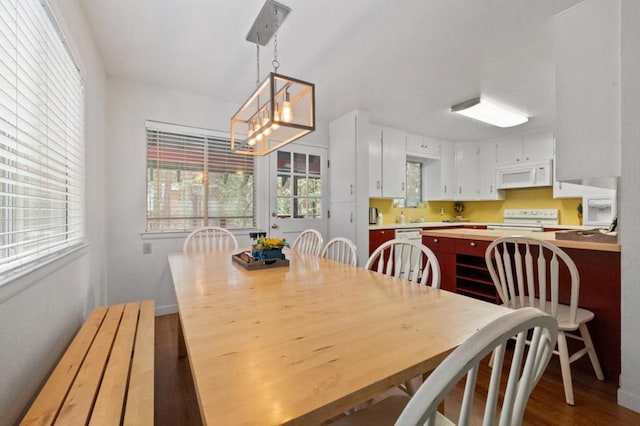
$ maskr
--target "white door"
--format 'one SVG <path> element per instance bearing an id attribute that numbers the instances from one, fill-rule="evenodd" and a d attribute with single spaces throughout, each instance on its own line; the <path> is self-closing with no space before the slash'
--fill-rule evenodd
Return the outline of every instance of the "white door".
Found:
<path id="1" fill-rule="evenodd" d="M 300 145 L 290 145 L 271 155 L 270 164 L 269 237 L 285 238 L 288 243 L 292 243 L 301 231 L 310 228 L 316 229 L 326 237 L 327 221 L 326 214 L 328 207 L 326 195 L 326 165 L 327 149 L 322 147 L 315 147 Z"/>

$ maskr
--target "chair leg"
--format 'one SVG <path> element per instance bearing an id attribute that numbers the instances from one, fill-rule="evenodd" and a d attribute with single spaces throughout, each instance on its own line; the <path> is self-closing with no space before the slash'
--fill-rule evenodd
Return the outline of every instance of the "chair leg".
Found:
<path id="1" fill-rule="evenodd" d="M 565 333 L 559 330 L 558 335 L 557 343 L 561 367 L 566 403 L 570 405 L 574 405 L 574 399 L 572 385 L 571 369 L 570 364 L 567 343 Z"/>
<path id="2" fill-rule="evenodd" d="M 604 376 L 593 343 L 586 323 L 582 323 L 579 327 L 580 333 L 588 352 L 589 357 L 598 380 L 604 380 Z"/>

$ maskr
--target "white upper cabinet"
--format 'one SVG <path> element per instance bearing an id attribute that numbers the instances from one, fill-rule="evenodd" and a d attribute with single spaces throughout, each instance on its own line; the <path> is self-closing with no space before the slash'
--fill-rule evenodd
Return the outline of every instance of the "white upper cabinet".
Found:
<path id="1" fill-rule="evenodd" d="M 497 162 L 499 165 L 510 164 L 516 164 L 522 162 L 545 160 L 552 159 L 554 154 L 554 147 L 553 132 L 549 130 L 550 131 L 540 132 L 519 137 L 509 137 L 501 139 L 497 141 Z"/>
<path id="2" fill-rule="evenodd" d="M 406 134 L 406 155 L 415 157 L 436 159 L 440 157 L 440 141 L 424 136 L 412 134 Z"/>
<path id="3" fill-rule="evenodd" d="M 464 142 L 455 144 L 455 159 L 456 181 L 456 190 L 454 196 L 456 200 L 474 200 L 478 198 L 478 170 L 479 170 L 477 157 L 478 151 L 478 147 L 477 143 Z"/>
<path id="4" fill-rule="evenodd" d="M 377 153 L 379 148 L 381 155 L 381 188 L 379 194 L 377 190 L 377 183 L 378 177 L 370 163 L 369 176 L 369 194 L 371 197 L 394 198 L 405 198 L 406 194 L 405 190 L 406 180 L 406 132 L 401 130 L 390 128 L 370 125 L 369 144 L 374 144 L 369 149 L 369 159 L 377 164 Z"/>
<path id="5" fill-rule="evenodd" d="M 423 187 L 423 200 L 433 201 L 446 200 L 454 200 L 455 181 L 454 144 L 447 141 L 439 141 L 439 160 L 424 160 L 425 169 Z"/>
<path id="6" fill-rule="evenodd" d="M 582 181 L 590 178 L 619 177 L 621 169 L 621 132 L 620 128 L 621 112 L 621 41 L 620 37 L 621 5 L 620 0 L 592 0 L 582 2 L 554 17 L 556 64 L 556 145 L 557 179 L 563 181 Z"/>
<path id="7" fill-rule="evenodd" d="M 477 155 L 478 167 L 478 200 L 499 200 L 504 199 L 504 191 L 496 189 L 496 184 L 497 146 L 496 142 L 480 142 L 478 145 Z"/>
<path id="8" fill-rule="evenodd" d="M 369 135 L 368 139 L 369 151 L 369 197 L 376 198 L 382 198 L 382 132 L 380 126 L 370 125 L 369 128 Z"/>
<path id="9" fill-rule="evenodd" d="M 356 151 L 357 133 L 356 129 L 357 125 L 357 114 L 351 113 L 333 121 L 329 125 L 329 135 L 330 147 L 329 151 L 330 195 L 332 203 L 349 202 L 355 202 L 356 196 Z"/>

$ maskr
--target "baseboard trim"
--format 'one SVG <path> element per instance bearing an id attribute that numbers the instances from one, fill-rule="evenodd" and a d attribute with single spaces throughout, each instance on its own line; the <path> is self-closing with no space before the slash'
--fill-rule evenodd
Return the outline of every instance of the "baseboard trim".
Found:
<path id="1" fill-rule="evenodd" d="M 640 413 L 640 397 L 637 396 L 624 391 L 622 389 L 618 389 L 617 396 L 617 401 L 618 405 L 622 406 L 636 412 Z"/>
<path id="2" fill-rule="evenodd" d="M 171 305 L 157 306 L 155 309 L 155 316 L 159 316 L 171 314 L 179 312 L 176 304 Z"/>

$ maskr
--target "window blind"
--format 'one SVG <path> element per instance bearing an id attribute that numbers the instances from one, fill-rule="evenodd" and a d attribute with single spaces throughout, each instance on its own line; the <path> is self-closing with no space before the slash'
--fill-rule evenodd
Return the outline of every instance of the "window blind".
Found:
<path id="1" fill-rule="evenodd" d="M 0 273 L 52 255 L 81 242 L 84 237 L 84 90 L 81 76 L 46 5 L 38 0 L 0 0 L 0 199 Z"/>
<path id="2" fill-rule="evenodd" d="M 188 231 L 204 226 L 218 226 L 231 229 L 248 228 L 255 227 L 254 159 L 248 156 L 240 155 L 231 152 L 229 139 L 218 132 L 184 126 L 170 125 L 154 122 L 147 122 L 146 132 L 147 146 L 147 231 Z"/>

